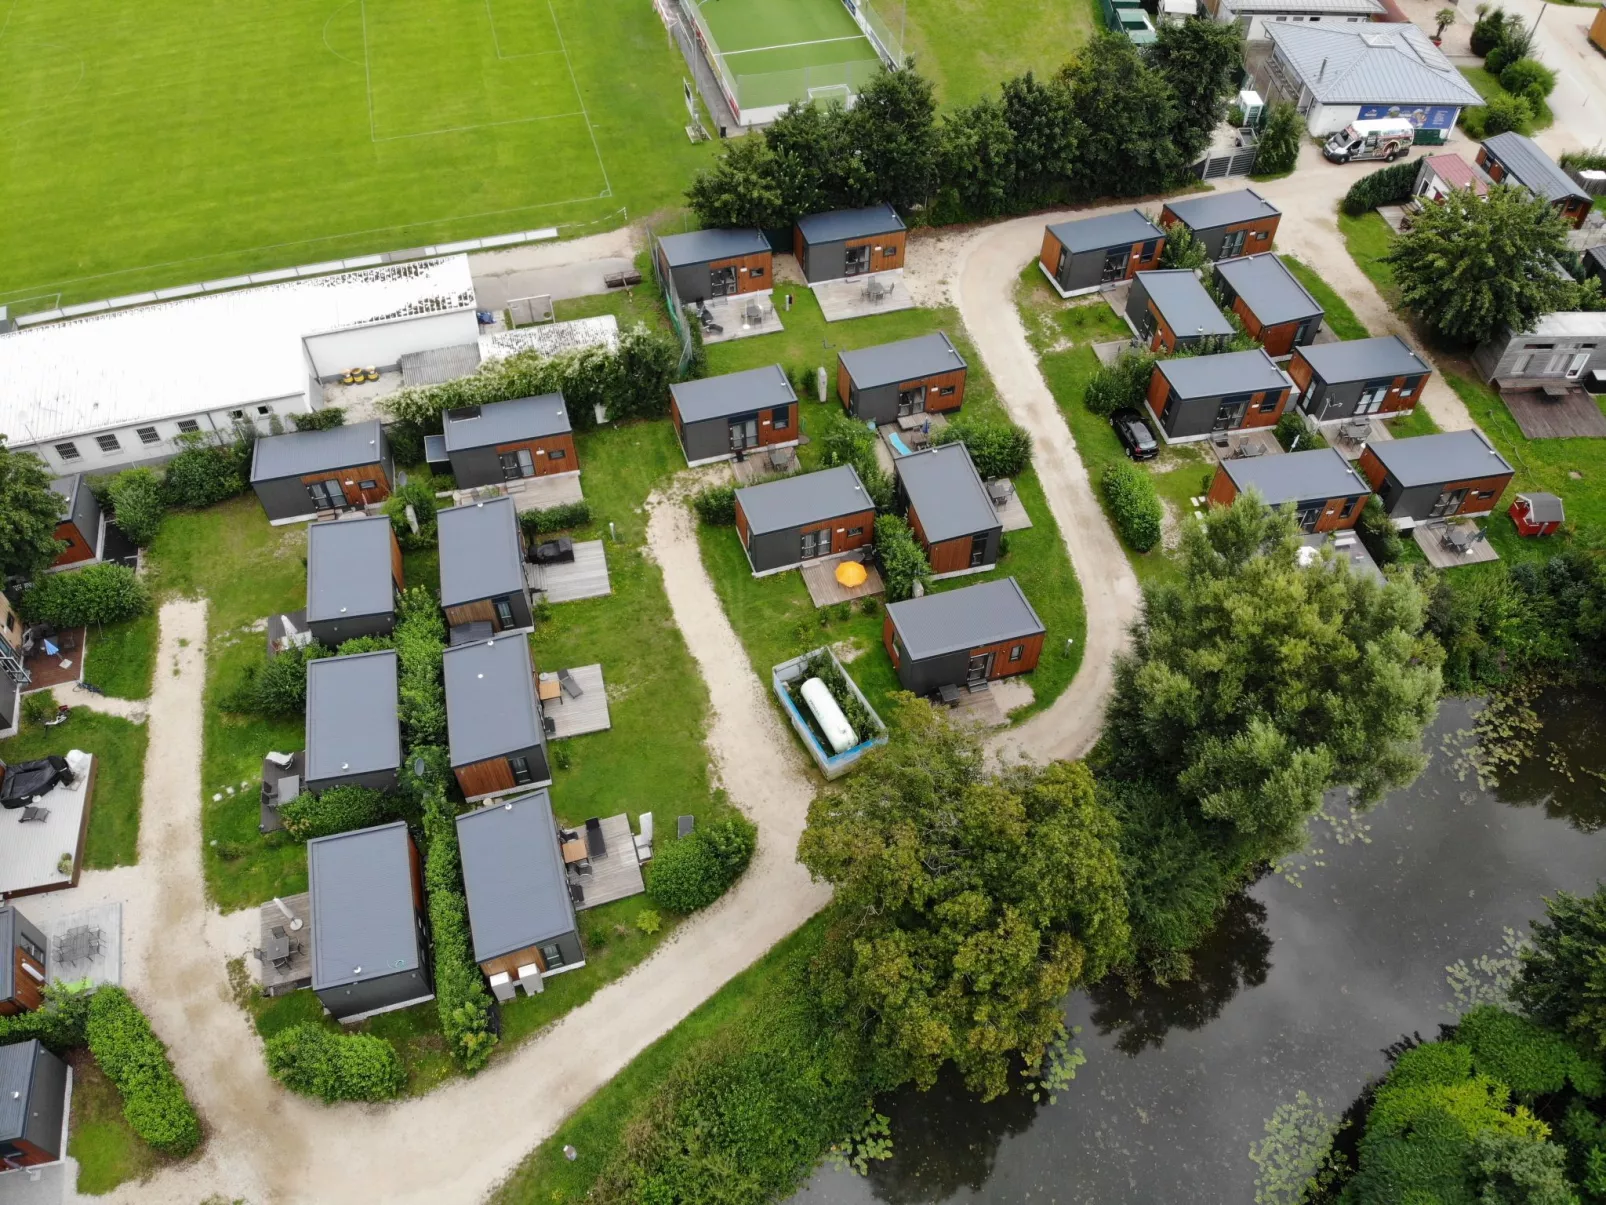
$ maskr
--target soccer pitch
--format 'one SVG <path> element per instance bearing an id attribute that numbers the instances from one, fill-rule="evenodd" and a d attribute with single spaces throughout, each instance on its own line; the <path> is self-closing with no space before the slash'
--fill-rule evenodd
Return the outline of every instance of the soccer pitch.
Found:
<path id="1" fill-rule="evenodd" d="M 711 150 L 688 143 L 680 88 L 685 69 L 647 0 L 182 0 L 133 5 L 106 0 L 0 0 L 0 302 L 20 311 L 192 281 L 529 228 L 592 222 L 615 225 L 673 203 Z"/>
<path id="2" fill-rule="evenodd" d="M 745 110 L 809 99 L 809 90 L 848 85 L 855 91 L 880 68 L 877 52 L 839 0 L 700 0 L 686 0 L 696 8 L 716 43 L 727 76 L 735 81 L 739 102 Z"/>

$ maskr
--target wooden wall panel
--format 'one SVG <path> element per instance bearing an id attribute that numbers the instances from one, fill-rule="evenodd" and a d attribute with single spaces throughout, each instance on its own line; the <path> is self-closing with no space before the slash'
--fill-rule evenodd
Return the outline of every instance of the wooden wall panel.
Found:
<path id="1" fill-rule="evenodd" d="M 759 424 L 758 429 L 760 446 L 765 446 L 795 442 L 799 436 L 797 409 L 795 404 L 759 411 Z M 785 425 L 779 428 L 775 428 L 775 419 L 778 414 L 784 419 Z"/>
<path id="2" fill-rule="evenodd" d="M 1362 477 L 1366 479 L 1374 492 L 1380 490 L 1386 478 L 1386 471 L 1371 447 L 1367 447 L 1355 464 Z"/>
<path id="3" fill-rule="evenodd" d="M 1280 219 L 1279 215 L 1257 219 L 1247 222 L 1233 223 L 1224 228 L 1224 233 L 1229 235 L 1241 229 L 1252 232 L 1245 242 L 1244 254 L 1255 254 L 1269 250 L 1274 242 Z M 1266 234 L 1266 239 L 1256 238 L 1260 234 Z"/>
<path id="4" fill-rule="evenodd" d="M 318 482 L 333 480 L 340 482 L 348 506 L 357 507 L 384 501 L 390 495 L 390 485 L 382 463 L 369 464 L 304 475 L 299 478 L 301 483 L 308 486 Z M 359 488 L 359 482 L 370 479 L 377 483 L 376 488 L 365 492 Z"/>
<path id="5" fill-rule="evenodd" d="M 1361 504 L 1354 506 L 1351 514 L 1350 497 L 1328 499 L 1313 531 L 1320 533 L 1352 528 L 1356 525 L 1368 495 L 1361 495 Z"/>
<path id="6" fill-rule="evenodd" d="M 1457 510 L 1456 514 L 1479 514 L 1497 507 L 1506 488 L 1512 480 L 1511 473 L 1497 476 L 1446 483 L 1445 489 L 1468 488 L 1468 493 L 1462 504 Z M 1475 494 L 1483 491 L 1493 491 L 1493 497 L 1488 499 L 1478 499 Z"/>
<path id="7" fill-rule="evenodd" d="M 960 408 L 963 401 L 967 370 L 959 369 L 899 383 L 898 388 L 899 392 L 923 384 L 927 390 L 925 408 L 927 412 L 943 412 Z M 954 394 L 946 397 L 940 396 L 940 389 L 954 388 Z"/>
<path id="8" fill-rule="evenodd" d="M 1251 338 L 1262 339 L 1263 329 L 1261 322 L 1241 296 L 1235 297 L 1230 310 L 1238 316 L 1243 323 L 1246 332 Z M 1272 353 L 1268 347 L 1268 353 L 1274 355 L 1278 353 Z"/>
<path id="9" fill-rule="evenodd" d="M 59 552 L 52 564 L 58 566 L 78 563 L 93 559 L 95 555 L 95 545 L 92 537 L 86 537 L 70 520 L 58 523 L 55 532 L 55 539 L 69 545 Z"/>
<path id="10" fill-rule="evenodd" d="M 487 977 L 505 972 L 517 979 L 519 967 L 534 963 L 543 974 L 547 971 L 546 961 L 538 946 L 532 945 L 485 961 L 479 964 L 482 971 Z"/>
<path id="11" fill-rule="evenodd" d="M 1275 358 L 1292 352 L 1299 324 L 1295 322 L 1269 326 L 1260 326 L 1254 336 L 1259 340 L 1267 354 Z"/>
<path id="12" fill-rule="evenodd" d="M 393 582 L 398 590 L 403 589 L 405 585 L 403 562 L 402 556 L 393 525 L 390 531 L 391 563 Z"/>
<path id="13" fill-rule="evenodd" d="M 1206 496 L 1208 504 L 1225 506 L 1231 504 L 1238 494 L 1237 487 L 1224 468 L 1218 466 L 1216 472 Z"/>
<path id="14" fill-rule="evenodd" d="M 495 623 L 495 612 L 491 601 L 486 599 L 451 607 L 443 608 L 449 627 L 480 621 Z"/>
<path id="15" fill-rule="evenodd" d="M 989 674 L 989 679 L 993 680 L 1031 671 L 1037 667 L 1044 641 L 1044 634 L 1039 633 L 1018 639 L 1011 639 L 971 650 L 971 657 L 981 656 L 989 652 L 995 654 Z M 1025 645 L 1021 661 L 1011 663 L 1008 659 L 1010 648 L 1021 644 Z"/>
<path id="16" fill-rule="evenodd" d="M 837 378 L 837 390 L 839 399 L 845 409 L 851 407 L 851 379 L 845 364 L 839 355 Z"/>
<path id="17" fill-rule="evenodd" d="M 971 567 L 970 560 L 973 543 L 973 536 L 965 536 L 935 544 L 926 543 L 922 536 L 922 542 L 926 549 L 928 560 L 934 574 L 954 573 Z"/>
<path id="18" fill-rule="evenodd" d="M 1170 390 L 1169 383 L 1157 365 L 1151 376 L 1147 396 L 1148 403 L 1156 417 L 1163 417 L 1165 406 Z"/>
<path id="19" fill-rule="evenodd" d="M 709 272 L 733 266 L 737 268 L 737 294 L 743 294 L 773 288 L 773 275 L 772 254 L 768 251 L 710 262 Z"/>
<path id="20" fill-rule="evenodd" d="M 1062 245 L 1049 229 L 1045 228 L 1043 240 L 1040 251 L 1039 260 L 1050 276 L 1054 276 L 1057 268 L 1059 255 Z"/>
<path id="21" fill-rule="evenodd" d="M 466 797 L 471 798 L 513 788 L 516 784 L 511 768 L 506 758 L 494 758 L 456 768 L 455 774 Z"/>
<path id="22" fill-rule="evenodd" d="M 1294 395 L 1301 395 L 1308 386 L 1314 374 L 1310 365 L 1301 353 L 1301 349 L 1295 349 L 1293 357 L 1285 367 L 1286 371 L 1295 384 Z"/>
<path id="23" fill-rule="evenodd" d="M 748 520 L 742 508 L 739 498 L 735 505 L 735 525 L 741 542 L 744 548 L 748 546 L 750 541 Z"/>
<path id="24" fill-rule="evenodd" d="M 799 536 L 814 531 L 830 530 L 832 534 L 830 550 L 831 554 L 855 550 L 873 542 L 875 512 L 873 508 L 862 512 L 803 525 L 796 529 Z M 859 527 L 863 529 L 859 536 L 849 537 L 845 529 Z"/>
<path id="25" fill-rule="evenodd" d="M 876 272 L 893 270 L 904 267 L 907 231 L 899 231 L 888 234 L 845 240 L 844 247 L 850 249 L 866 246 L 882 248 L 882 254 L 876 255 L 872 249 L 869 264 L 869 272 Z"/>
<path id="26" fill-rule="evenodd" d="M 1404 390 L 1404 385 L 1410 378 L 1403 376 L 1394 378 L 1380 408 L 1378 413 L 1391 414 L 1412 410 L 1420 399 L 1428 378 L 1428 374 L 1420 374 L 1416 386 L 1408 392 Z"/>
<path id="27" fill-rule="evenodd" d="M 576 450 L 572 434 L 564 434 L 495 445 L 494 450 L 498 455 L 519 450 L 526 450 L 530 454 L 537 477 L 552 474 L 579 470 Z M 562 452 L 562 458 L 553 459 L 553 452 Z"/>
<path id="28" fill-rule="evenodd" d="M 1253 429 L 1274 426 L 1280 418 L 1286 407 L 1291 392 L 1285 388 L 1275 392 L 1265 391 L 1254 393 L 1240 429 Z M 1271 398 L 1275 403 L 1272 409 L 1263 412 L 1262 405 Z"/>

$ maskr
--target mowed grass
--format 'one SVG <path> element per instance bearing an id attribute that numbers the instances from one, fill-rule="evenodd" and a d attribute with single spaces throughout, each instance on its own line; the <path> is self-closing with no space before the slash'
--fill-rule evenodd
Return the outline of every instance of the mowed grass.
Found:
<path id="1" fill-rule="evenodd" d="M 67 1056 L 73 1072 L 69 1129 L 68 1154 L 79 1162 L 76 1190 L 87 1195 L 103 1195 L 129 1180 L 142 1180 L 172 1162 L 141 1140 L 123 1115 L 123 1098 L 85 1049 L 80 1048 Z"/>
<path id="2" fill-rule="evenodd" d="M 1096 0 L 1011 0 L 1007 5 L 981 0 L 869 0 L 895 34 L 902 24 L 905 55 L 912 57 L 920 71 L 932 79 L 940 101 L 949 106 L 968 104 L 987 93 L 996 93 L 1001 81 L 1031 70 L 1039 79 L 1053 75 L 1101 26 Z"/>
<path id="3" fill-rule="evenodd" d="M 131 620 L 93 629 L 88 634 L 84 666 L 84 680 L 99 686 L 108 696 L 137 700 L 147 698 L 151 691 L 158 637 L 158 622 L 154 607 L 150 612 Z"/>
<path id="4" fill-rule="evenodd" d="M 0 304 L 35 299 L 17 310 L 472 236 L 605 219 L 609 227 L 677 202 L 695 169 L 714 152 L 687 142 L 680 84 L 686 68 L 646 0 L 286 0 L 272 4 L 217 5 L 191 0 L 137 7 L 96 0 L 70 6 L 15 0 L 0 25 L 0 208 Z"/>
<path id="5" fill-rule="evenodd" d="M 876 51 L 839 0 L 707 0 L 697 8 L 711 33 L 726 70 L 735 81 L 738 101 L 746 109 L 808 100 L 809 89 L 843 84 L 857 89 L 882 69 Z"/>
<path id="6" fill-rule="evenodd" d="M 1353 312 L 1347 302 L 1312 269 L 1292 254 L 1285 254 L 1280 257 L 1292 275 L 1323 308 L 1325 325 L 1341 340 L 1364 339 L 1370 337 L 1370 333 Z"/>

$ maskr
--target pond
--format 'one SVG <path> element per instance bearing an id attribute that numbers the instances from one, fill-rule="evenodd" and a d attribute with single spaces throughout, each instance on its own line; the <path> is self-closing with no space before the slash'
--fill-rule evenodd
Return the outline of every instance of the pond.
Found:
<path id="1" fill-rule="evenodd" d="M 1232 903 L 1215 935 L 1198 954 L 1195 980 L 1130 1000 L 1119 989 L 1077 993 L 1066 1004 L 1088 1062 L 1053 1106 L 1016 1096 L 983 1106 L 947 1080 L 929 1093 L 905 1092 L 881 1105 L 891 1118 L 895 1155 L 864 1178 L 823 1168 L 794 1199 L 800 1205 L 934 1205 L 939 1202 L 1250 1202 L 1256 1169 L 1246 1156 L 1275 1108 L 1303 1089 L 1337 1115 L 1386 1067 L 1382 1048 L 1412 1032 L 1431 1038 L 1456 1007 L 1447 965 L 1502 953 L 1505 928 L 1522 932 L 1554 890 L 1591 891 L 1606 863 L 1606 697 L 1554 692 L 1536 703 L 1542 725 L 1531 757 L 1493 791 L 1481 788 L 1466 756 L 1473 705 L 1447 700 L 1428 739 L 1430 765 L 1413 787 L 1390 796 L 1363 818 L 1364 832 L 1313 820 L 1310 849 Z"/>

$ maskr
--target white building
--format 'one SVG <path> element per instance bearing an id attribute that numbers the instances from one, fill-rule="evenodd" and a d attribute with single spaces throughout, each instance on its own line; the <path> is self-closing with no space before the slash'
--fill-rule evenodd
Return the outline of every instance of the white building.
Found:
<path id="1" fill-rule="evenodd" d="M 1338 25 L 1367 23 L 1384 13 L 1384 7 L 1380 0 L 1205 0 L 1206 7 L 1219 22 L 1235 22 L 1243 29 L 1246 41 L 1262 41 L 1268 39 L 1267 26 L 1273 23 L 1318 23 Z"/>
<path id="2" fill-rule="evenodd" d="M 479 334 L 471 274 L 464 254 L 185 299 L 19 330 L 0 336 L 0 429 L 11 448 L 35 451 L 56 474 L 99 473 L 166 459 L 174 453 L 176 436 L 196 431 L 229 434 L 241 423 L 267 434 L 272 418 L 317 410 L 323 402 L 323 386 L 353 367 L 396 368 L 402 354 L 476 342 Z"/>

